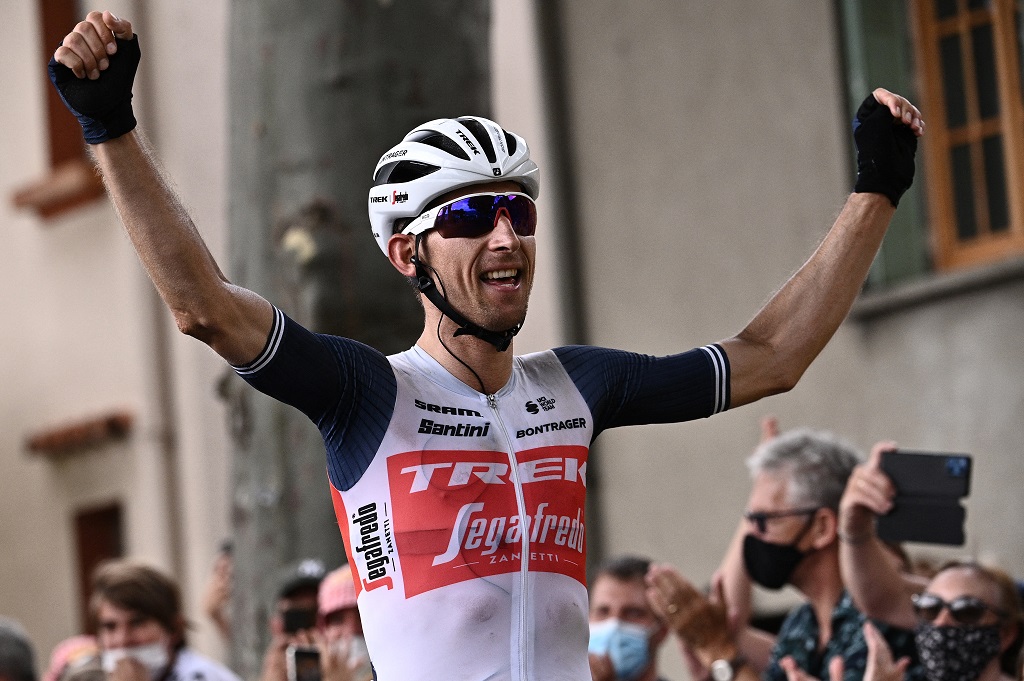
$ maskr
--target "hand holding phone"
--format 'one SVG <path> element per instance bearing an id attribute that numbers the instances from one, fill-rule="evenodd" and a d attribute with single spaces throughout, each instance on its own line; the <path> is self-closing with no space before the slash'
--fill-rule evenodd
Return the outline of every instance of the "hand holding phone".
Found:
<path id="1" fill-rule="evenodd" d="M 320 654 L 318 649 L 314 647 L 305 647 L 289 645 L 286 650 L 287 681 L 321 681 L 321 673 Z"/>

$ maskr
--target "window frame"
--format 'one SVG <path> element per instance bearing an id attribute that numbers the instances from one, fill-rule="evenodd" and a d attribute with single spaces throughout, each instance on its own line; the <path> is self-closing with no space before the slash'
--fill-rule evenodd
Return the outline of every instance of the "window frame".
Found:
<path id="1" fill-rule="evenodd" d="M 923 158 L 924 169 L 928 180 L 925 193 L 932 239 L 935 270 L 940 272 L 997 262 L 1011 257 L 1024 255 L 1024 100 L 1022 96 L 1019 37 L 1016 30 L 1017 0 L 989 0 L 988 7 L 968 9 L 964 7 L 965 0 L 958 0 L 958 14 L 953 18 L 937 19 L 934 0 L 910 0 L 908 7 L 917 74 L 920 80 L 921 104 L 927 122 Z M 969 36 L 971 28 L 987 22 L 991 18 L 1000 109 L 997 118 L 982 121 L 978 111 L 972 51 L 961 50 L 964 70 L 967 122 L 961 129 L 951 130 L 946 121 L 945 86 L 939 55 L 939 40 L 947 35 L 966 32 Z M 977 148 L 985 136 L 997 134 L 1002 138 L 1009 226 L 1005 231 L 988 232 L 988 209 L 982 160 Z M 951 148 L 966 143 L 972 147 L 972 179 L 976 221 L 980 232 L 969 240 L 958 238 L 956 206 L 954 202 Z"/>
<path id="2" fill-rule="evenodd" d="M 32 209 L 43 218 L 53 218 L 104 196 L 104 186 L 87 152 L 80 125 L 67 110 L 56 91 L 47 80 L 44 90 L 46 94 L 46 129 L 49 151 L 50 171 L 46 176 L 16 190 L 12 198 L 15 207 Z M 38 14 L 40 19 L 41 55 L 47 62 L 64 37 L 83 16 L 77 0 L 37 0 Z"/>

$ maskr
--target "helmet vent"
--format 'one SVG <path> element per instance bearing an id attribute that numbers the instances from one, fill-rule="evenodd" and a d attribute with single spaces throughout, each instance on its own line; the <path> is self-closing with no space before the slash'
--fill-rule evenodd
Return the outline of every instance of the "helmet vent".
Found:
<path id="1" fill-rule="evenodd" d="M 374 179 L 374 186 L 392 183 L 403 183 L 413 181 L 437 171 L 440 167 L 429 164 L 413 161 L 397 161 L 381 167 Z"/>
<path id="2" fill-rule="evenodd" d="M 440 133 L 434 132 L 429 132 L 420 138 L 413 137 L 409 140 L 414 141 L 434 147 L 468 162 L 471 159 L 458 143 L 454 140 Z"/>
<path id="3" fill-rule="evenodd" d="M 516 138 L 506 131 L 502 129 L 506 143 L 509 156 L 513 156 L 516 152 L 517 146 Z"/>
<path id="4" fill-rule="evenodd" d="M 482 148 L 489 163 L 496 164 L 496 155 L 489 135 L 483 125 L 478 121 L 469 117 L 465 117 L 456 119 L 470 131 Z"/>

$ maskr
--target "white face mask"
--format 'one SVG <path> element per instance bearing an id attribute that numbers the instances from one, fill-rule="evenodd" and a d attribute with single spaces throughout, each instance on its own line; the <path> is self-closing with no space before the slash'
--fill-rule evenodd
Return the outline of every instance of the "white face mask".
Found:
<path id="1" fill-rule="evenodd" d="M 102 652 L 102 666 L 104 671 L 109 674 L 113 671 L 119 661 L 125 658 L 131 658 L 142 664 L 148 671 L 151 679 L 158 679 L 166 669 L 169 663 L 169 656 L 166 642 L 159 641 L 154 643 L 140 646 L 111 649 Z"/>
<path id="2" fill-rule="evenodd" d="M 353 671 L 353 678 L 358 680 L 372 676 L 371 665 L 365 640 L 362 635 L 354 635 L 350 638 L 342 638 L 332 644 L 333 652 L 336 656 L 346 659 L 348 668 Z"/>

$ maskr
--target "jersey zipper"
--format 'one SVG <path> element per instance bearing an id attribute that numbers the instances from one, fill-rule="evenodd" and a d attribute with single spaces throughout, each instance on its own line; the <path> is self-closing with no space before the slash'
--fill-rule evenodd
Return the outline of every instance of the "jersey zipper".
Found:
<path id="1" fill-rule="evenodd" d="M 511 472 L 510 477 L 513 483 L 520 520 L 520 524 L 522 540 L 521 559 L 521 597 L 519 607 L 519 640 L 520 676 L 523 681 L 528 681 L 528 646 L 529 640 L 528 633 L 529 629 L 527 617 L 529 609 L 528 586 L 530 539 L 526 523 L 526 512 L 525 499 L 521 482 L 519 477 L 517 461 L 513 444 L 499 412 L 497 399 L 494 394 L 486 394 L 488 404 L 494 415 L 498 428 L 503 435 L 506 443 Z"/>

